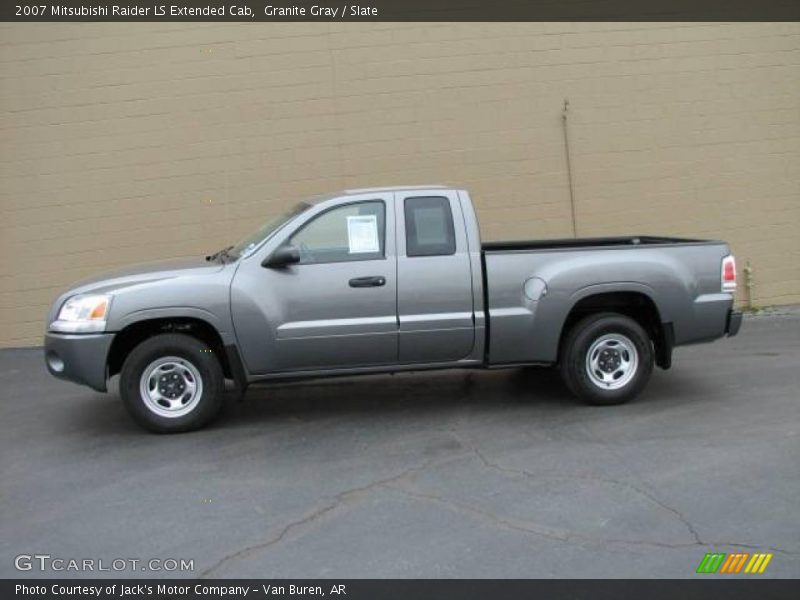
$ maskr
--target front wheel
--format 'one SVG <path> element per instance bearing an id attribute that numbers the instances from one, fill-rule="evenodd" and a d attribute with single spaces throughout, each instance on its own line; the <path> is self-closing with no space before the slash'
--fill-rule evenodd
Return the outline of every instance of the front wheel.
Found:
<path id="1" fill-rule="evenodd" d="M 560 371 L 565 384 L 575 395 L 589 404 L 598 405 L 611 405 L 624 403 L 638 395 L 645 386 L 652 372 L 654 359 L 652 342 L 643 328 L 633 319 L 617 313 L 602 313 L 587 317 L 573 326 L 564 341 L 560 361 Z"/>
<path id="2" fill-rule="evenodd" d="M 214 353 L 201 341 L 189 336 L 180 334 L 161 334 L 146 340 L 132 350 L 123 364 L 120 379 L 120 394 L 127 411 L 139 425 L 153 432 L 164 433 L 189 431 L 200 428 L 216 417 L 223 405 L 224 391 L 224 377 L 221 366 Z"/>

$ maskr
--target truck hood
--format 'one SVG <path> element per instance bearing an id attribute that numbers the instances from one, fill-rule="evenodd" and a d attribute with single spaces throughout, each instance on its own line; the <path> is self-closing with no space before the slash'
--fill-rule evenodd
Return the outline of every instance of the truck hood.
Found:
<path id="1" fill-rule="evenodd" d="M 226 265 L 215 262 L 210 262 L 201 257 L 184 258 L 165 260 L 147 263 L 143 263 L 104 273 L 80 281 L 69 290 L 68 295 L 83 293 L 104 293 L 116 291 L 128 287 L 157 280 L 172 278 L 188 275 L 199 275 L 215 273 L 223 269 Z"/>

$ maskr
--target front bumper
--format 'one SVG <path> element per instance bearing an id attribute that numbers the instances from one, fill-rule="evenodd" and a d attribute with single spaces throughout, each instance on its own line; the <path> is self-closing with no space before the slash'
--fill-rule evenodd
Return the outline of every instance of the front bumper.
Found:
<path id="1" fill-rule="evenodd" d="M 45 337 L 44 352 L 47 369 L 53 376 L 87 386 L 102 392 L 107 391 L 106 382 L 106 369 L 108 353 L 114 337 L 114 333 L 88 334 L 65 334 L 48 332 Z"/>
<path id="2" fill-rule="evenodd" d="M 739 311 L 730 310 L 727 317 L 726 324 L 726 334 L 731 337 L 737 335 L 742 323 L 743 317 L 743 313 Z"/>

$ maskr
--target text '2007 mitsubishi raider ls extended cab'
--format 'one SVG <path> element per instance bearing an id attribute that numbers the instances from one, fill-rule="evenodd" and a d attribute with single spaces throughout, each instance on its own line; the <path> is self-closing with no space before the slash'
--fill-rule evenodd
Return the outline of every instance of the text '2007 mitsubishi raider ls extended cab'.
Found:
<path id="1" fill-rule="evenodd" d="M 724 242 L 654 237 L 634 237 L 481 243 L 475 211 L 467 191 L 435 186 L 354 190 L 316 198 L 269 222 L 236 245 L 209 256 L 138 266 L 81 283 L 58 298 L 50 311 L 45 342 L 45 361 L 51 374 L 106 392 L 108 379 L 118 373 L 120 394 L 131 416 L 144 427 L 160 433 L 198 429 L 216 416 L 222 406 L 225 379 L 233 380 L 241 394 L 251 382 L 438 368 L 494 368 L 528 365 L 557 365 L 569 390 L 587 402 L 600 405 L 619 404 L 637 395 L 646 385 L 654 365 L 669 368 L 673 347 L 737 334 L 743 316 L 733 310 L 736 275 L 734 259 Z"/>

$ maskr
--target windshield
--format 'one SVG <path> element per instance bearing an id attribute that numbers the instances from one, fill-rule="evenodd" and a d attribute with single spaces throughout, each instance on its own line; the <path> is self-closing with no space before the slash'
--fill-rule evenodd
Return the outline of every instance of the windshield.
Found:
<path id="1" fill-rule="evenodd" d="M 258 229 L 247 236 L 240 241 L 228 251 L 229 255 L 237 257 L 246 257 L 250 255 L 261 242 L 271 235 L 290 220 L 311 207 L 306 203 L 298 203 L 289 211 L 273 218 L 268 221 Z"/>

